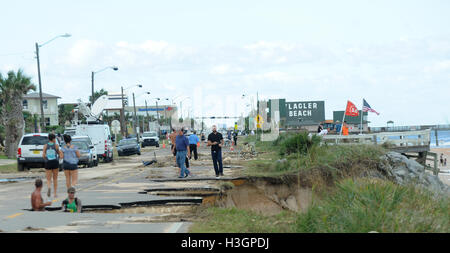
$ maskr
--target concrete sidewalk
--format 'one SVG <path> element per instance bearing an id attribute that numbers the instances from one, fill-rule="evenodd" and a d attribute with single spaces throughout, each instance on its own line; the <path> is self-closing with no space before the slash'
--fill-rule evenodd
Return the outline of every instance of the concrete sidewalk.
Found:
<path id="1" fill-rule="evenodd" d="M 17 160 L 15 159 L 0 159 L 0 166 L 5 165 L 13 164 L 17 163 Z"/>

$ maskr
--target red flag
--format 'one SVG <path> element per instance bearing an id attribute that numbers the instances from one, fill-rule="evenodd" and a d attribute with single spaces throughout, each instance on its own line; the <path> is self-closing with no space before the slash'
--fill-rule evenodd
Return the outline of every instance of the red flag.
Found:
<path id="1" fill-rule="evenodd" d="M 346 110 L 345 115 L 348 116 L 359 116 L 359 112 L 357 108 L 352 102 L 348 101 Z"/>

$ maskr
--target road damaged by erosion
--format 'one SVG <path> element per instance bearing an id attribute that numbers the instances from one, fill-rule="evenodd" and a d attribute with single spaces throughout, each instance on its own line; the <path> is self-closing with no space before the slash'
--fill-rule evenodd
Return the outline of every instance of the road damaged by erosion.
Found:
<path id="1" fill-rule="evenodd" d="M 45 171 L 41 169 L 35 169 L 28 172 L 9 174 L 0 176 L 11 178 L 26 178 L 18 181 L 1 184 L 0 208 L 1 230 L 5 232 L 24 232 L 28 233 L 45 232 L 65 232 L 69 233 L 86 232 L 186 232 L 189 222 L 197 220 L 195 209 L 204 204 L 213 204 L 215 199 L 209 197 L 221 195 L 221 183 L 227 178 L 231 178 L 233 173 L 230 169 L 225 169 L 225 176 L 222 181 L 213 177 L 214 173 L 207 149 L 201 150 L 199 161 L 191 160 L 191 171 L 194 176 L 183 180 L 177 180 L 178 168 L 174 167 L 174 160 L 168 149 L 145 148 L 141 156 L 118 157 L 111 163 L 102 163 L 97 167 L 79 169 L 79 183 L 76 195 L 83 203 L 83 213 L 77 214 L 65 213 L 61 211 L 61 203 L 67 196 L 66 191 L 64 172 L 59 173 L 58 182 L 58 198 L 46 199 L 46 186 L 41 193 L 45 201 L 51 201 L 52 205 L 46 208 L 45 212 L 30 212 L 30 195 L 34 188 L 34 179 L 39 178 L 43 179 L 45 187 Z M 158 163 L 147 166 L 143 166 L 143 161 L 151 160 L 157 157 Z"/>

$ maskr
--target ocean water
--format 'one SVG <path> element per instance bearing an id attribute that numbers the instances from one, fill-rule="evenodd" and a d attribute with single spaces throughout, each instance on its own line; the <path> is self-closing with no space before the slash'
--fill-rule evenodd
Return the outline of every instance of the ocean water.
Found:
<path id="1" fill-rule="evenodd" d="M 438 137 L 439 146 L 436 146 L 436 140 L 435 131 L 431 131 L 431 140 L 430 147 L 433 148 L 450 148 L 450 130 L 440 130 L 437 135 Z"/>

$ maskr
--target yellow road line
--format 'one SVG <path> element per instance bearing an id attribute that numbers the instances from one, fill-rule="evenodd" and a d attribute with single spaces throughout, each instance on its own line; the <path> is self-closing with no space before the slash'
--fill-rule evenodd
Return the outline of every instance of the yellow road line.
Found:
<path id="1" fill-rule="evenodd" d="M 10 219 L 11 219 L 19 216 L 25 214 L 23 213 L 16 213 L 16 214 L 6 217 Z"/>

